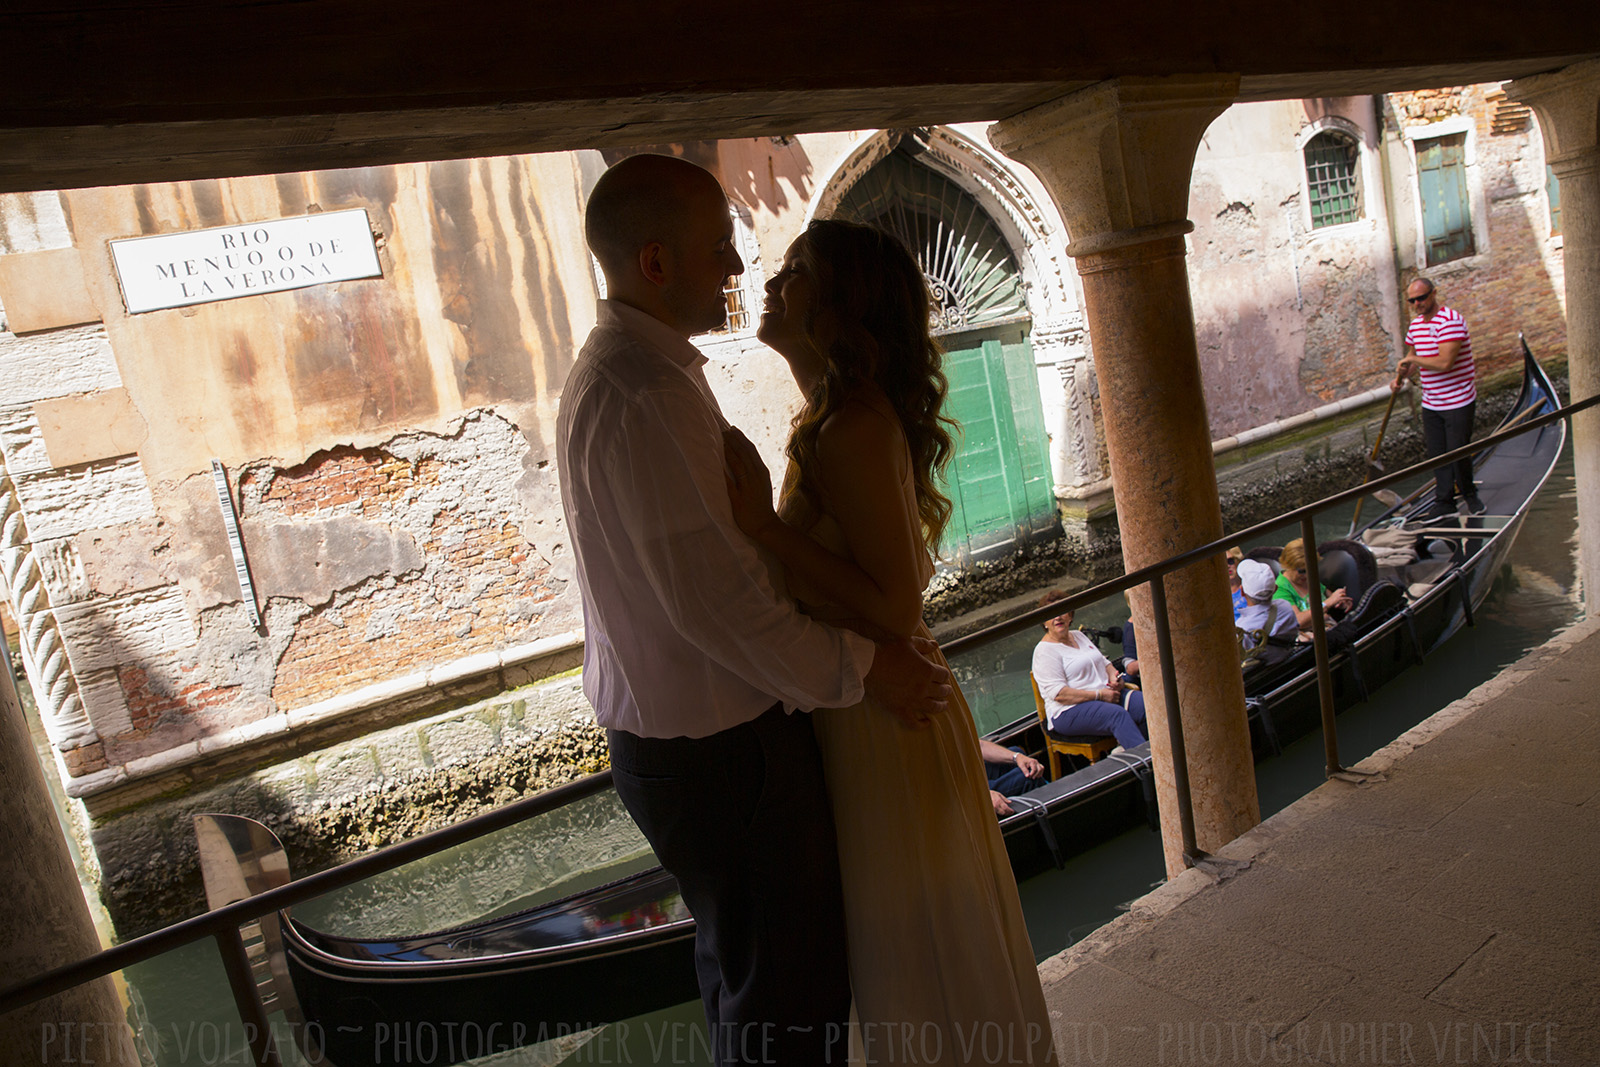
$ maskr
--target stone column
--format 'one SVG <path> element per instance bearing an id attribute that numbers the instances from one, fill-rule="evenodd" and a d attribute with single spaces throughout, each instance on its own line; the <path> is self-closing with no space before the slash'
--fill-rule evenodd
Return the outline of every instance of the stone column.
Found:
<path id="1" fill-rule="evenodd" d="M 1548 160 L 1560 185 L 1571 400 L 1590 398 L 1600 391 L 1600 60 L 1591 59 L 1556 72 L 1518 79 L 1506 85 L 1507 96 L 1529 104 L 1537 113 Z M 1600 607 L 1600 411 L 1590 410 L 1573 419 L 1573 430 L 1580 539 L 1580 572 L 1588 611 L 1592 616 Z"/>
<path id="2" fill-rule="evenodd" d="M 1239 79 L 1229 76 L 1120 79 L 1093 86 L 994 124 L 988 136 L 997 149 L 1027 165 L 1044 181 L 1064 218 L 1083 283 L 1090 340 L 1100 390 L 1125 566 L 1136 570 L 1223 534 L 1184 256 L 1189 184 L 1196 148 L 1207 126 L 1233 102 Z M 1259 822 L 1259 808 L 1225 565 L 1220 555 L 1167 578 L 1167 593 L 1198 845 L 1212 852 Z M 1148 591 L 1133 594 L 1168 873 L 1184 870 L 1167 721 Z"/>
<path id="3" fill-rule="evenodd" d="M 6 986 L 101 950 L 100 944 L 27 727 L 4 645 L 0 642 L 0 781 L 5 783 L 0 829 L 0 886 L 4 887 L 6 906 L 0 910 L 0 943 L 6 950 Z M 104 978 L 0 1017 L 0 1061 L 7 1064 L 138 1063 L 130 1030 L 110 978 Z"/>

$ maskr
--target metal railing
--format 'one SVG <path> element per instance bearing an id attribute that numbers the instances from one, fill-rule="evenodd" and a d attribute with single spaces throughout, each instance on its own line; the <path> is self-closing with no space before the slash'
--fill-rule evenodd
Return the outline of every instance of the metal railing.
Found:
<path id="1" fill-rule="evenodd" d="M 597 793 L 611 786 L 611 772 L 607 770 L 468 819 L 162 929 L 31 978 L 0 991 L 0 1015 L 210 936 L 218 943 L 254 1059 L 262 1067 L 280 1065 L 260 994 L 251 976 L 240 925 L 464 843 Z M 945 644 L 946 656 L 958 654 L 1036 626 L 1046 619 L 1147 583 L 1150 587 L 1185 861 L 1191 865 L 1209 857 L 1197 847 L 1166 599 L 1165 576 L 1224 551 L 1228 545 L 1267 534 L 1298 519 L 1308 545 L 1317 544 L 1312 520 L 1315 514 L 1600 405 L 1600 394 L 1524 421 L 1468 445 L 1286 513 Z M 1316 656 L 1329 775 L 1340 772 L 1329 657 L 1317 598 L 1313 598 Z M 1310 588 L 1321 587 L 1315 551 L 1306 553 Z"/>
<path id="2" fill-rule="evenodd" d="M 1042 624 L 1045 620 L 1141 585 L 1149 584 L 1162 679 L 1184 860 L 1190 866 L 1210 857 L 1197 846 L 1188 776 L 1188 763 L 1171 646 L 1165 587 L 1166 576 L 1204 559 L 1223 553 L 1228 546 L 1267 534 L 1298 520 L 1306 546 L 1317 545 L 1313 521 L 1316 514 L 1437 468 L 1600 405 L 1599 394 L 1538 416 L 1520 419 L 1513 426 L 1463 446 L 1277 516 L 1085 590 L 942 645 L 947 658 Z M 1327 775 L 1345 772 L 1339 761 L 1331 669 L 1319 597 L 1310 597 Z M 1321 588 L 1317 551 L 1307 551 L 1308 589 Z M 1460 581 L 1460 571 L 1456 571 L 1447 580 Z"/>

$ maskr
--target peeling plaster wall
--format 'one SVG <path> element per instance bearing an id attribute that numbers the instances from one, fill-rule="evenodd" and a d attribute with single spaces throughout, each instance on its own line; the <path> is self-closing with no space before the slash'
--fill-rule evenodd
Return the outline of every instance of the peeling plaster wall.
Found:
<path id="1" fill-rule="evenodd" d="M 86 289 L 104 322 L 0 335 L 0 495 L 6 502 L 7 560 L 27 565 L 29 612 L 58 637 L 72 704 L 53 717 L 69 793 L 89 796 L 196 747 L 378 683 L 578 630 L 576 597 L 560 597 L 571 577 L 552 462 L 555 400 L 578 345 L 593 321 L 593 278 L 582 238 L 576 159 L 561 154 L 0 197 L 0 236 L 13 310 L 48 324 L 51 307 L 25 281 L 29 259 L 76 247 Z M 108 249 L 112 239 L 361 207 L 378 241 L 382 277 L 133 315 L 125 313 Z M 209 467 L 214 456 L 228 466 L 265 627 L 255 629 L 242 601 Z M 41 706 L 58 681 L 37 681 Z"/>
<path id="2" fill-rule="evenodd" d="M 1344 100 L 1286 101 L 1233 106 L 1210 126 L 1197 155 L 1190 195 L 1190 216 L 1195 222 L 1188 268 L 1212 434 L 1219 438 L 1378 386 L 1392 370 L 1398 344 L 1392 245 L 1377 154 L 1378 132 L 1370 97 Z M 1312 229 L 1306 200 L 1303 143 L 1321 128 L 1336 128 L 1359 139 L 1362 217 L 1353 222 Z"/>
<path id="3" fill-rule="evenodd" d="M 1386 111 L 1386 162 L 1394 195 L 1392 211 L 1396 221 L 1396 255 L 1404 284 L 1421 275 L 1436 282 L 1441 301 L 1466 317 L 1480 376 L 1521 366 L 1517 333 L 1522 331 L 1536 356 L 1559 361 L 1566 353 L 1565 296 L 1561 236 L 1551 232 L 1543 143 L 1536 119 L 1523 108 L 1505 106 L 1498 83 L 1390 94 Z M 1421 210 L 1417 200 L 1414 140 L 1460 130 L 1467 133 L 1466 174 L 1476 250 L 1474 255 L 1425 267 Z"/>

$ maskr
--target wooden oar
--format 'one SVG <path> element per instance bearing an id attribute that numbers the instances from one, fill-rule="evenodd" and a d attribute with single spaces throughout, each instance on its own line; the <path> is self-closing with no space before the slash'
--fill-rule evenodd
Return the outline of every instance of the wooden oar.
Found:
<path id="1" fill-rule="evenodd" d="M 1428 489 L 1434 487 L 1434 482 L 1429 480 L 1418 486 L 1402 499 L 1391 490 L 1385 489 L 1375 491 L 1372 495 L 1387 507 L 1397 509 L 1415 501 Z M 1496 433 L 1513 428 L 1520 423 L 1544 411 L 1548 402 L 1543 399 L 1496 429 Z M 1357 515 L 1359 515 L 1361 500 L 1358 499 Z"/>
<path id="2" fill-rule="evenodd" d="M 1511 429 L 1517 425 L 1543 412 L 1547 405 L 1547 401 L 1542 399 L 1537 403 L 1532 405 L 1507 422 L 1495 432 L 1501 432 Z"/>
<path id="3" fill-rule="evenodd" d="M 1362 484 L 1369 482 L 1372 474 L 1377 467 L 1376 461 L 1399 390 L 1392 389 L 1381 424 L 1380 429 L 1368 460 L 1367 469 Z M 1356 531 L 1365 497 L 1358 497 L 1348 536 L 1353 537 Z"/>

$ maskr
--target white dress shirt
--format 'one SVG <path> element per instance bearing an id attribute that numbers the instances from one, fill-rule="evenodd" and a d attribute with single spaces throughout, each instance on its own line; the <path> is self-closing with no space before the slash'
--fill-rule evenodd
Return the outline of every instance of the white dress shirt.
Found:
<path id="1" fill-rule="evenodd" d="M 788 708 L 845 707 L 860 700 L 875 648 L 866 638 L 814 622 L 776 589 L 769 567 L 733 521 L 725 478 L 721 431 L 726 425 L 702 371 L 705 356 L 664 323 L 626 304 L 602 299 L 597 320 L 562 391 L 557 435 L 562 498 L 582 595 L 586 632 L 583 687 L 601 725 L 647 737 L 702 737 L 753 719 L 780 699 Z"/>

